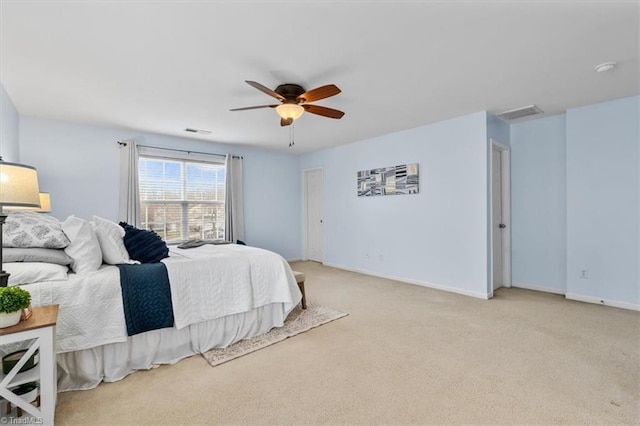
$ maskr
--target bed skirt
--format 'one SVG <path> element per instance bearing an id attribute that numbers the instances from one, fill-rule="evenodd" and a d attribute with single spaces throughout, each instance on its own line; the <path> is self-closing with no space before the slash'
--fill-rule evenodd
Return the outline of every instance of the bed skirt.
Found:
<path id="1" fill-rule="evenodd" d="M 283 303 L 274 303 L 250 311 L 191 325 L 182 329 L 168 328 L 146 332 L 129 337 L 126 342 L 114 343 L 83 350 L 58 354 L 58 391 L 84 390 L 96 387 L 103 381 L 108 382 L 117 381 L 138 370 L 150 369 L 160 364 L 172 364 L 187 357 L 204 352 L 215 347 L 225 347 L 238 341 L 262 334 L 274 327 L 282 327 L 285 319 L 291 309 L 286 309 Z"/>

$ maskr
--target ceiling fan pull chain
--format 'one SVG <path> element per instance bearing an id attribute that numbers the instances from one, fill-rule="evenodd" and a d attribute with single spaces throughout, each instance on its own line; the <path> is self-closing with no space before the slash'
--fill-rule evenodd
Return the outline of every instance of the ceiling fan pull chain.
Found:
<path id="1" fill-rule="evenodd" d="M 295 145 L 294 134 L 294 124 L 291 124 L 290 127 L 290 136 L 289 147 L 291 147 Z"/>

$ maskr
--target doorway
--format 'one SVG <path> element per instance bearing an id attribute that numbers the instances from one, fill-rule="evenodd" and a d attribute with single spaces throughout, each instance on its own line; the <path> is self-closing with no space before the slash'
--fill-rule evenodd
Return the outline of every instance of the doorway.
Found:
<path id="1" fill-rule="evenodd" d="M 324 259 L 324 199 L 323 170 L 319 168 L 304 170 L 304 227 L 305 231 L 304 256 L 304 260 L 310 260 L 322 263 Z"/>
<path id="2" fill-rule="evenodd" d="M 511 287 L 511 255 L 510 208 L 510 154 L 508 148 L 495 140 L 491 140 L 491 223 L 492 245 L 491 249 L 492 269 L 492 291 L 496 291 L 499 287 Z"/>

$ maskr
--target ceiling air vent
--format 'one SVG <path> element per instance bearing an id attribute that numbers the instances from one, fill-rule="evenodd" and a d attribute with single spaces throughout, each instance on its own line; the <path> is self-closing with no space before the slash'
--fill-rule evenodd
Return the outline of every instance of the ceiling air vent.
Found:
<path id="1" fill-rule="evenodd" d="M 533 104 L 529 106 L 523 107 L 502 112 L 496 115 L 498 117 L 506 121 L 509 121 L 531 116 L 541 114 L 544 112 Z"/>
<path id="2" fill-rule="evenodd" d="M 208 135 L 212 133 L 211 131 L 205 130 L 195 129 L 191 128 L 187 128 L 183 131 L 194 133 L 196 133 L 204 135 Z"/>

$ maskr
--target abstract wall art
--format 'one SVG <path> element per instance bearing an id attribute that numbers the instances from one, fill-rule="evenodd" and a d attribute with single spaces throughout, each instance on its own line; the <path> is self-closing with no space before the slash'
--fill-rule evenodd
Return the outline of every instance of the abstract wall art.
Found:
<path id="1" fill-rule="evenodd" d="M 419 189 L 419 163 L 402 165 L 359 171 L 357 175 L 358 196 L 366 196 L 412 194 L 417 194 Z"/>

